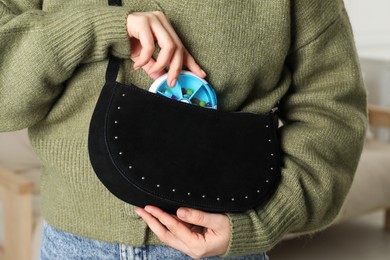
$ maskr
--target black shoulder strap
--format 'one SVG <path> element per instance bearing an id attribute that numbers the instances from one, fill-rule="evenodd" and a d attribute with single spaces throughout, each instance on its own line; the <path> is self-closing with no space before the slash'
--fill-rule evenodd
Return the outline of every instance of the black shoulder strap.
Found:
<path id="1" fill-rule="evenodd" d="M 107 82 L 115 82 L 118 74 L 121 61 L 120 59 L 110 55 L 109 57 L 109 61 L 106 72 L 106 78 L 105 78 Z M 120 6 L 122 5 L 122 1 L 120 0 L 108 0 L 108 4 L 111 6 Z"/>
<path id="2" fill-rule="evenodd" d="M 111 55 L 110 54 L 108 65 L 106 71 L 106 78 L 105 76 L 106 82 L 115 82 L 118 74 L 120 65 L 121 63 L 121 59 L 118 58 Z"/>
<path id="3" fill-rule="evenodd" d="M 108 0 L 109 5 L 121 6 L 122 4 L 121 0 Z"/>

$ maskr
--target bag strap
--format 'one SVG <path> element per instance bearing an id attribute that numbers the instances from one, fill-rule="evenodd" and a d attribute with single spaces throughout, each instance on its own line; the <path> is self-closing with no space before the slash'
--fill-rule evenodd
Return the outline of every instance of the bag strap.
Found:
<path id="1" fill-rule="evenodd" d="M 109 60 L 106 72 L 106 78 L 105 76 L 106 82 L 115 82 L 118 74 L 121 61 L 120 59 L 115 57 L 111 55 L 109 55 Z M 122 6 L 122 1 L 120 0 L 108 0 L 108 4 L 111 6 Z"/>
<path id="2" fill-rule="evenodd" d="M 122 1 L 120 0 L 108 0 L 109 5 L 116 6 L 121 6 L 122 5 Z"/>
<path id="3" fill-rule="evenodd" d="M 106 77 L 105 75 L 106 82 L 115 82 L 118 74 L 120 65 L 121 63 L 121 59 L 118 58 L 111 55 L 110 54 L 108 65 L 106 71 Z"/>

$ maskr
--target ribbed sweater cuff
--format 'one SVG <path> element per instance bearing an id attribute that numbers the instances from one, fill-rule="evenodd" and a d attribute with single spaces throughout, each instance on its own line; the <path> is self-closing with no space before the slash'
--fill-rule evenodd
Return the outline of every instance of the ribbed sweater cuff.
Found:
<path id="1" fill-rule="evenodd" d="M 289 197 L 285 192 L 290 190 L 281 184 L 278 190 L 266 206 L 259 210 L 251 210 L 244 214 L 229 214 L 231 225 L 231 237 L 229 246 L 227 251 L 222 257 L 245 255 L 259 253 L 268 251 L 283 238 L 284 235 L 299 225 L 303 219 L 298 213 L 304 211 L 295 209 L 291 206 L 297 204 L 292 202 L 292 200 L 299 199 L 291 193 Z"/>
<path id="2" fill-rule="evenodd" d="M 130 11 L 124 7 L 104 6 L 79 6 L 62 13 L 60 16 L 55 15 L 49 16 L 51 20 L 47 29 L 48 48 L 52 50 L 60 66 L 68 72 L 72 71 L 80 62 L 91 62 L 106 58 L 109 50 L 115 55 L 123 58 L 129 57 L 130 51 L 130 44 L 127 33 L 126 26 L 126 18 Z"/>

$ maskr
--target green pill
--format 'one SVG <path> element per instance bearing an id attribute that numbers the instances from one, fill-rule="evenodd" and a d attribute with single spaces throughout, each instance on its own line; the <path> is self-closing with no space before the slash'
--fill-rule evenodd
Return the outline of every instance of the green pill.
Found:
<path id="1" fill-rule="evenodd" d="M 193 90 L 191 89 L 187 89 L 186 92 L 187 95 L 191 96 L 193 94 Z"/>

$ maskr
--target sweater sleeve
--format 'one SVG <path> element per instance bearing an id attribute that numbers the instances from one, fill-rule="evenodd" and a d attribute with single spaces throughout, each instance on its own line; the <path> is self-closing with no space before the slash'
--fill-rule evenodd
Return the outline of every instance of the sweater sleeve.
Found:
<path id="1" fill-rule="evenodd" d="M 41 1 L 16 1 L 2 0 L 0 6 L 0 131 L 11 131 L 31 126 L 42 119 L 48 112 L 56 98 L 63 91 L 62 83 L 68 79 L 79 64 L 102 60 L 106 57 L 110 49 L 114 55 L 124 58 L 129 56 L 130 48 L 126 28 L 126 16 L 131 10 L 125 7 L 104 6 L 85 4 L 65 8 L 57 12 L 46 12 L 41 9 Z"/>
<path id="2" fill-rule="evenodd" d="M 338 213 L 351 184 L 361 152 L 366 128 L 366 94 L 355 49 L 352 32 L 346 12 L 343 8 L 338 16 L 309 41 L 291 52 L 286 62 L 286 67 L 291 73 L 291 85 L 280 105 L 279 115 L 284 125 L 280 128 L 280 141 L 283 154 L 282 181 L 272 199 L 261 209 L 249 211 L 245 214 L 229 214 L 232 228 L 230 245 L 225 255 L 240 255 L 268 251 L 288 233 L 307 233 L 322 229 L 331 223 Z"/>

